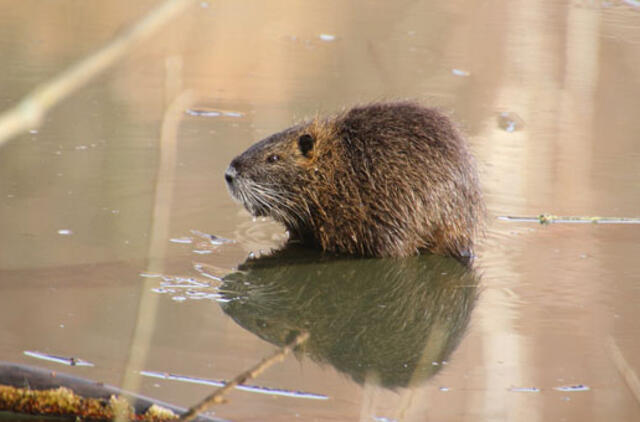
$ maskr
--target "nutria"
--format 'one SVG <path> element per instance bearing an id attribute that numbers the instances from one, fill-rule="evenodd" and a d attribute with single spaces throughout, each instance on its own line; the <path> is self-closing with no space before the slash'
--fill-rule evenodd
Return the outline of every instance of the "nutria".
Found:
<path id="1" fill-rule="evenodd" d="M 473 242 L 484 208 L 473 160 L 461 135 L 448 118 L 437 110 L 411 102 L 388 102 L 359 106 L 330 118 L 318 118 L 292 127 L 256 143 L 232 161 L 225 174 L 230 193 L 254 216 L 269 216 L 285 225 L 292 240 L 321 247 L 324 251 L 362 256 L 395 257 L 414 255 L 423 250 L 458 257 L 472 256 Z"/>

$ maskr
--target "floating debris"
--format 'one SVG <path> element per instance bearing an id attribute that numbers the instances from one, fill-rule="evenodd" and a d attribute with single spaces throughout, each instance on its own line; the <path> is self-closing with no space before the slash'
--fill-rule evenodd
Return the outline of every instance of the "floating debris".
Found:
<path id="1" fill-rule="evenodd" d="M 69 366 L 79 366 L 92 367 L 96 365 L 88 361 L 81 359 L 73 357 L 66 357 L 53 355 L 39 352 L 35 351 L 24 351 L 23 354 L 27 356 L 42 360 L 63 364 Z"/>
<path id="2" fill-rule="evenodd" d="M 69 235 L 73 234 L 72 230 L 68 229 L 61 229 L 56 232 L 60 235 Z"/>
<path id="3" fill-rule="evenodd" d="M 451 73 L 456 76 L 466 77 L 470 76 L 470 72 L 460 69 L 455 68 L 451 70 Z"/>
<path id="4" fill-rule="evenodd" d="M 244 116 L 244 113 L 236 111 L 222 110 L 221 109 L 207 108 L 203 107 L 198 109 L 192 108 L 186 110 L 185 113 L 192 116 L 205 117 L 221 117 L 219 116 L 228 117 L 238 118 Z"/>
<path id="5" fill-rule="evenodd" d="M 501 112 L 498 116 L 498 126 L 507 132 L 512 132 L 524 129 L 524 120 L 517 114 L 513 112 Z"/>
<path id="6" fill-rule="evenodd" d="M 319 35 L 320 40 L 327 42 L 331 42 L 336 40 L 336 36 L 331 34 L 329 34 L 323 33 Z"/>
<path id="7" fill-rule="evenodd" d="M 249 392 L 255 393 L 289 397 L 306 399 L 323 400 L 329 399 L 329 397 L 325 395 L 291 390 L 277 389 L 254 385 L 240 384 L 235 387 L 236 389 Z M 153 378 L 191 383 L 218 387 L 222 387 L 226 385 L 226 381 L 222 380 L 217 380 L 180 375 L 168 373 L 164 373 L 152 371 L 140 371 L 141 375 Z"/>
<path id="8" fill-rule="evenodd" d="M 558 216 L 544 213 L 535 217 L 527 216 L 499 216 L 498 219 L 503 221 L 516 222 L 534 222 L 542 224 L 561 223 L 586 224 L 640 224 L 640 218 L 634 217 L 610 217 L 588 216 Z"/>
<path id="9" fill-rule="evenodd" d="M 536 387 L 512 387 L 508 389 L 508 391 L 515 392 L 540 392 L 540 389 Z"/>
<path id="10" fill-rule="evenodd" d="M 591 388 L 587 386 L 582 384 L 578 384 L 576 385 L 562 386 L 554 387 L 554 390 L 565 392 L 570 392 L 589 391 L 590 389 Z"/>
<path id="11" fill-rule="evenodd" d="M 208 241 L 213 245 L 221 245 L 231 243 L 235 243 L 235 241 L 230 239 L 228 239 L 214 235 L 205 233 L 194 229 L 190 230 L 193 235 L 200 237 Z"/>
<path id="12" fill-rule="evenodd" d="M 193 251 L 194 253 L 203 255 L 206 254 L 210 254 L 214 251 L 210 250 L 200 250 L 194 249 Z"/>
<path id="13" fill-rule="evenodd" d="M 152 288 L 151 290 L 152 292 L 162 294 L 174 292 L 175 291 L 170 291 L 169 289 L 159 288 Z"/>
<path id="14" fill-rule="evenodd" d="M 186 114 L 194 116 L 213 117 L 221 116 L 222 114 L 221 112 L 213 110 L 202 110 L 186 109 Z"/>
<path id="15" fill-rule="evenodd" d="M 160 274 L 142 273 L 140 273 L 139 276 L 147 278 L 160 278 L 163 276 Z"/>
<path id="16" fill-rule="evenodd" d="M 192 239 L 189 237 L 182 237 L 178 238 L 173 238 L 169 239 L 170 242 L 175 243 L 186 244 L 190 244 L 192 243 Z"/>

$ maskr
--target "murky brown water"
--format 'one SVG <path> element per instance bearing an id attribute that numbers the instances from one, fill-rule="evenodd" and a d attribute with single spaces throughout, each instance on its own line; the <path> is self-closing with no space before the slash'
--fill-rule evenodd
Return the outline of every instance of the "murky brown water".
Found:
<path id="1" fill-rule="evenodd" d="M 540 225 L 496 220 L 498 215 L 596 215 L 638 217 L 640 206 L 640 2 L 630 1 L 339 2 L 205 1 L 136 50 L 126 60 L 55 108 L 43 126 L 0 149 L 0 359 L 41 366 L 130 388 L 176 404 L 191 405 L 213 387 L 151 377 L 153 371 L 218 380 L 229 379 L 270 353 L 292 330 L 309 329 L 313 335 L 307 351 L 272 368 L 251 384 L 277 390 L 278 395 L 236 390 L 214 414 L 229 421 L 354 420 L 370 421 L 477 420 L 575 421 L 640 420 L 640 306 L 640 225 Z M 250 252 L 281 245 L 285 232 L 271 221 L 255 221 L 228 197 L 222 175 L 230 159 L 258 139 L 308 116 L 375 99 L 409 97 L 443 108 L 464 127 L 478 159 L 491 219 L 472 274 L 444 260 L 426 257 L 398 262 L 358 260 L 334 263 L 295 260 L 255 267 L 222 282 L 219 278 L 237 268 Z M 0 2 L 0 105 L 6 109 L 34 87 L 111 38 L 121 25 L 141 15 L 153 2 L 74 2 Z M 94 363 L 92 367 L 68 367 L 24 354 L 26 350 L 78 358 Z M 211 242 L 200 233 L 214 234 L 237 243 Z M 287 390 L 312 394 L 287 396 Z"/>

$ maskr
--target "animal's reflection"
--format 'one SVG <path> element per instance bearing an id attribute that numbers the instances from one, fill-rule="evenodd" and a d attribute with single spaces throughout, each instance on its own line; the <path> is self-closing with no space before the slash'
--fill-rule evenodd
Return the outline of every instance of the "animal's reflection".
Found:
<path id="1" fill-rule="evenodd" d="M 477 296 L 478 277 L 470 268 L 451 258 L 432 255 L 424 255 L 401 259 L 365 259 L 327 258 L 311 251 L 289 247 L 266 257 L 247 260 L 238 271 L 227 276 L 221 289 L 228 302 L 222 305 L 224 311 L 243 327 L 267 341 L 281 346 L 302 330 L 310 332 L 310 338 L 303 349 L 313 360 L 330 364 L 340 371 L 348 374 L 357 382 L 372 381 L 389 388 L 403 387 L 421 382 L 438 372 L 458 344 L 469 322 L 470 314 Z"/>

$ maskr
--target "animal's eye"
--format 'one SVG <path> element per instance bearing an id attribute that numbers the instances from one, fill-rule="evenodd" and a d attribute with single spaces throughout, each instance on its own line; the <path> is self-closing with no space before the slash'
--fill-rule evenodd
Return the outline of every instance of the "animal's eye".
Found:
<path id="1" fill-rule="evenodd" d="M 267 162 L 269 163 L 273 163 L 279 160 L 280 158 L 280 156 L 276 154 L 272 154 L 267 157 Z"/>
<path id="2" fill-rule="evenodd" d="M 304 134 L 299 137 L 298 141 L 298 145 L 301 152 L 304 156 L 308 156 L 308 154 L 313 148 L 315 140 L 311 135 L 307 134 Z"/>

